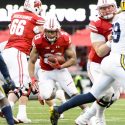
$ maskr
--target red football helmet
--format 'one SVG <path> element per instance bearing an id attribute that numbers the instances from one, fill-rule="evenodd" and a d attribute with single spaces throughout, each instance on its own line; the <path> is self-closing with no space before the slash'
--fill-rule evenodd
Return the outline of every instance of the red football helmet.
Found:
<path id="1" fill-rule="evenodd" d="M 41 11 L 42 11 L 42 7 L 40 6 L 42 6 L 42 2 L 39 0 L 25 0 L 24 5 L 24 10 L 27 10 L 32 12 L 38 15 L 40 15 Z"/>
<path id="2" fill-rule="evenodd" d="M 98 0 L 97 7 L 98 12 L 100 16 L 101 17 L 105 19 L 109 19 L 113 18 L 113 17 L 117 10 L 117 5 L 115 0 Z"/>

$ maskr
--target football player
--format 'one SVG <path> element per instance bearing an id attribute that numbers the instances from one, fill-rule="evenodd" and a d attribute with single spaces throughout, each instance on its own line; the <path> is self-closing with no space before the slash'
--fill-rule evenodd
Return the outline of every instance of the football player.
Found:
<path id="1" fill-rule="evenodd" d="M 62 31 L 61 30 L 60 25 L 55 16 L 50 16 L 52 17 L 48 17 L 43 27 L 44 31 L 44 33 L 43 34 L 39 34 L 35 36 L 33 41 L 34 43 L 34 45 L 30 55 L 29 64 L 29 71 L 30 77 L 32 81 L 32 85 L 34 88 L 37 87 L 37 83 L 38 83 L 39 91 L 41 97 L 46 100 L 52 100 L 55 96 L 55 92 L 54 86 L 55 88 L 55 84 L 57 81 L 60 85 L 70 97 L 71 97 L 77 94 L 78 93 L 72 78 L 67 68 L 75 64 L 76 62 L 76 54 L 72 46 L 71 41 L 69 36 L 66 32 Z M 66 62 L 61 65 L 58 61 L 59 60 L 55 59 L 55 63 L 48 61 L 48 57 L 50 56 L 57 55 L 55 54 L 64 56 L 65 54 L 67 57 L 67 58 Z M 38 80 L 36 78 L 34 73 L 35 63 L 38 57 L 39 54 L 40 58 L 40 62 L 41 70 L 40 69 L 38 73 L 39 77 L 39 83 Z M 80 106 L 83 108 L 85 108 L 85 106 Z"/>
<path id="2" fill-rule="evenodd" d="M 8 124 L 9 125 L 14 125 L 13 115 L 12 114 L 12 110 L 8 100 L 5 95 L 4 91 L 5 89 L 5 93 L 7 91 L 6 95 L 8 92 L 8 90 L 14 90 L 16 89 L 15 84 L 11 78 L 8 71 L 7 67 L 1 55 L 1 52 L 0 55 L 0 71 L 4 78 L 5 85 L 4 83 L 3 88 L 2 87 L 0 84 L 0 108 L 2 113 L 6 119 Z"/>
<path id="3" fill-rule="evenodd" d="M 100 74 L 101 70 L 100 64 L 101 64 L 102 59 L 108 55 L 110 51 L 110 41 L 108 41 L 108 36 L 111 32 L 112 26 L 112 20 L 115 15 L 117 11 L 117 6 L 115 0 L 98 0 L 97 6 L 97 10 L 99 14 L 99 17 L 98 17 L 93 21 L 90 22 L 89 27 L 91 31 L 91 35 L 90 36 L 92 44 L 91 50 L 89 54 L 89 58 L 87 67 L 88 73 L 89 76 L 93 84 L 98 78 Z M 96 114 L 96 124 L 99 125 L 106 125 L 105 120 L 103 116 L 105 111 L 106 107 L 109 107 L 109 102 L 111 102 L 111 103 L 118 99 L 120 95 L 120 93 L 118 85 L 114 84 L 116 85 L 112 87 L 107 90 L 100 100 L 96 101 L 86 113 L 80 116 L 76 119 L 76 123 L 79 125 L 80 125 L 88 121 L 92 116 Z M 115 100 L 111 100 L 113 95 L 114 96 L 117 98 L 112 98 Z"/>
<path id="4" fill-rule="evenodd" d="M 41 9 L 42 4 L 40 0 L 25 0 L 24 5 L 24 11 L 22 12 L 17 12 L 12 15 L 11 19 L 11 23 L 9 27 L 10 29 L 10 38 L 9 38 L 4 50 L 2 53 L 4 59 L 6 63 L 9 70 L 10 74 L 16 85 L 16 87 L 21 88 L 24 92 L 19 101 L 19 111 L 17 117 L 19 120 L 20 121 L 26 123 L 30 123 L 31 121 L 31 120 L 27 118 L 26 109 L 26 105 L 28 98 L 29 94 L 28 89 L 29 91 L 29 85 L 30 81 L 29 78 L 28 69 L 27 54 L 28 56 L 32 47 L 32 40 L 34 36 L 42 31 L 42 26 L 44 22 L 44 20 L 40 15 L 42 8 Z M 8 99 L 10 103 L 11 107 L 13 107 L 15 102 L 19 99 L 11 92 L 8 96 Z"/>
<path id="5" fill-rule="evenodd" d="M 122 0 L 121 3 L 121 10 L 124 11 L 114 17 L 112 22 L 113 24 L 112 37 L 112 41 L 110 36 L 110 38 L 108 38 L 108 41 L 110 42 L 110 46 L 109 46 L 109 42 L 107 46 L 112 48 L 111 49 L 109 56 L 107 56 L 102 60 L 101 65 L 101 72 L 98 79 L 96 80 L 89 93 L 85 94 L 78 95 L 71 99 L 69 101 L 58 107 L 55 107 L 52 114 L 53 120 L 57 123 L 60 112 L 61 113 L 69 109 L 77 106 L 83 104 L 92 102 L 101 97 L 105 92 L 107 90 L 112 86 L 117 83 L 112 81 L 118 80 L 117 81 L 121 84 L 121 86 L 125 87 L 125 81 L 124 83 L 125 75 L 125 62 L 124 64 L 125 58 L 125 42 L 124 44 L 125 36 L 124 38 L 125 32 L 124 28 L 125 24 L 125 0 Z M 84 123 L 80 122 L 82 123 L 78 123 L 77 125 L 84 125 Z M 58 124 L 54 124 L 52 125 L 56 125 Z"/>
<path id="6" fill-rule="evenodd" d="M 48 100 L 41 98 L 41 95 L 40 97 L 38 92 L 38 99 L 41 105 L 44 105 L 45 102 L 49 107 L 50 109 L 49 110 L 51 114 L 51 108 L 56 105 L 56 100 L 59 100 L 61 104 L 65 102 L 66 102 L 66 100 L 64 92 L 60 86 L 59 83 L 56 82 L 55 86 L 54 87 L 55 92 L 54 90 L 54 92 L 55 98 L 54 98 L 50 100 L 46 99 Z M 39 82 L 39 79 L 41 76 L 40 77 L 39 72 L 41 72 L 41 68 L 39 64 L 40 63 L 40 59 L 37 59 L 36 63 L 35 64 L 35 76 Z M 65 115 L 61 114 L 60 118 L 64 118 L 64 116 Z"/>

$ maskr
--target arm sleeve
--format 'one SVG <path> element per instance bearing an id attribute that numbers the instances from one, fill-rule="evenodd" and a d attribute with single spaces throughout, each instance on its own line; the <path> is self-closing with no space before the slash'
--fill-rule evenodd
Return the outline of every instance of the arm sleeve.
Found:
<path id="1" fill-rule="evenodd" d="M 0 70 L 5 79 L 8 77 L 10 77 L 9 72 L 5 63 L 1 54 L 0 52 Z"/>
<path id="2" fill-rule="evenodd" d="M 99 42 L 105 41 L 105 37 L 102 35 L 97 33 L 91 32 L 90 37 L 92 43 L 97 42 L 98 42 L 101 41 Z"/>

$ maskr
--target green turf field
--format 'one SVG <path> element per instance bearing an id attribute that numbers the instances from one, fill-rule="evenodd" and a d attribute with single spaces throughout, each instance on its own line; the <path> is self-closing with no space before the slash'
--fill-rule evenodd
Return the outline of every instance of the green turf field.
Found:
<path id="1" fill-rule="evenodd" d="M 29 101 L 27 108 L 28 115 L 29 117 L 32 121 L 32 123 L 30 124 L 26 124 L 27 125 L 51 125 L 49 119 L 49 113 L 48 108 L 45 104 L 45 106 L 41 106 L 38 101 L 31 101 L 33 100 Z M 122 100 L 117 101 L 117 103 L 113 104 L 113 106 L 106 111 L 106 119 L 107 125 L 125 125 L 125 100 L 121 99 Z M 64 119 L 59 120 L 59 125 L 74 125 L 74 120 L 80 113 L 81 111 L 78 106 L 77 108 L 75 108 L 64 113 L 65 117 Z M 0 125 L 7 125 L 4 119 L 2 118 L 0 118 Z M 16 105 L 14 114 L 16 114 L 17 110 L 17 105 Z M 20 125 L 24 125 L 24 124 L 20 124 Z"/>

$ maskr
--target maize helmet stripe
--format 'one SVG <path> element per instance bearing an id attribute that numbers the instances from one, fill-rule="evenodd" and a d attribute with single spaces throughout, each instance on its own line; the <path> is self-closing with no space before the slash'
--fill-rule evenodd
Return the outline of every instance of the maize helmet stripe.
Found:
<path id="1" fill-rule="evenodd" d="M 125 61 L 125 55 L 121 54 L 121 57 L 120 62 L 123 69 L 125 70 L 125 64 L 124 59 Z"/>
<path id="2" fill-rule="evenodd" d="M 125 10 L 125 0 L 121 0 L 120 7 L 121 5 L 121 10 Z"/>

